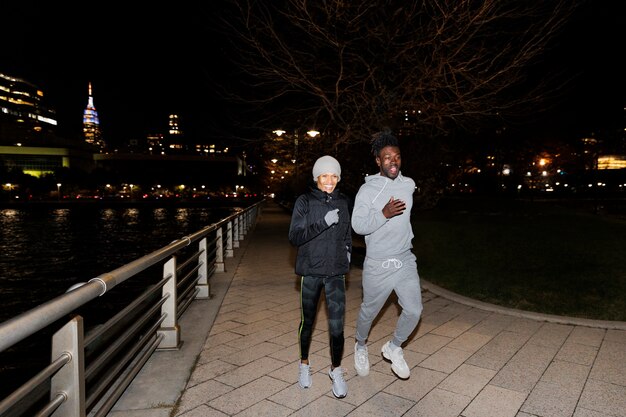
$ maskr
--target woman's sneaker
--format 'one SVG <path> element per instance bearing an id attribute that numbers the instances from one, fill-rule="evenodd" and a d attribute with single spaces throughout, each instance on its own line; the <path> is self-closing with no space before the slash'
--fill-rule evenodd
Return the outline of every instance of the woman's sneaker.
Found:
<path id="1" fill-rule="evenodd" d="M 354 348 L 354 364 L 356 372 L 360 376 L 367 376 L 369 373 L 370 363 L 369 365 L 368 350 L 366 345 L 363 349 L 358 349 L 358 341 Z"/>
<path id="2" fill-rule="evenodd" d="M 310 365 L 301 363 L 299 365 L 299 383 L 300 387 L 304 388 L 308 388 L 312 385 L 312 380 L 310 370 Z"/>
<path id="3" fill-rule="evenodd" d="M 384 358 L 392 362 L 391 369 L 398 377 L 402 379 L 406 379 L 410 377 L 410 370 L 406 362 L 403 357 L 403 351 L 401 347 L 397 347 L 396 349 L 392 350 L 390 346 L 391 342 L 389 341 L 382 346 L 381 352 Z"/>
<path id="4" fill-rule="evenodd" d="M 344 398 L 347 394 L 347 385 L 344 379 L 344 374 L 343 376 L 344 371 L 342 367 L 337 367 L 333 370 L 331 367 L 329 370 L 329 376 L 332 381 L 332 391 L 334 396 L 338 398 Z"/>

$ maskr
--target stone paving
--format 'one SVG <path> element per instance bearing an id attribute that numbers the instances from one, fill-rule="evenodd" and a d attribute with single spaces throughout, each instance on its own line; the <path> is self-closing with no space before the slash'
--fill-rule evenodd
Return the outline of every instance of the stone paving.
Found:
<path id="1" fill-rule="evenodd" d="M 290 215 L 274 203 L 268 203 L 253 230 L 249 232 L 230 268 L 232 280 L 224 285 L 221 303 L 210 318 L 202 313 L 193 319 L 195 325 L 207 319 L 206 331 L 193 334 L 199 343 L 188 342 L 187 365 L 171 365 L 187 377 L 177 384 L 157 381 L 151 370 L 159 369 L 158 361 L 168 361 L 167 353 L 159 353 L 147 363 L 143 381 L 140 374 L 109 415 L 115 417 L 307 416 L 518 417 L 626 417 L 626 322 L 603 322 L 525 313 L 476 302 L 453 294 L 422 280 L 424 309 L 420 325 L 404 346 L 405 358 L 412 370 L 409 380 L 397 379 L 380 353 L 381 346 L 391 337 L 399 312 L 396 300 L 392 296 L 373 326 L 368 344 L 371 369 L 369 376 L 359 378 L 353 366 L 355 324 L 361 298 L 361 269 L 353 267 L 347 279 L 347 306 L 343 365 L 349 394 L 341 400 L 333 397 L 327 372 L 330 364 L 325 306 L 322 301 L 314 331 L 310 357 L 313 383 L 309 390 L 298 387 L 298 351 L 297 330 L 300 318 L 298 280 L 293 271 L 295 251 L 286 240 Z M 152 385 L 150 393 L 132 386 Z"/>

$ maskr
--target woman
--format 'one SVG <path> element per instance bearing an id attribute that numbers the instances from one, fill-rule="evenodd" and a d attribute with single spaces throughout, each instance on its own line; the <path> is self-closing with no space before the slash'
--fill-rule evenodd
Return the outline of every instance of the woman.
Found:
<path id="1" fill-rule="evenodd" d="M 336 189 L 337 184 L 341 178 L 341 168 L 339 162 L 331 156 L 326 155 L 319 158 L 315 163 L 313 169 L 313 176 L 316 186 L 306 193 L 299 196 L 295 203 L 289 231 L 289 242 L 298 248 L 295 271 L 301 278 L 301 321 L 298 333 L 300 349 L 299 383 L 302 388 L 309 388 L 312 383 L 308 358 L 313 326 L 322 290 L 324 290 L 328 314 L 328 322 L 330 337 L 331 366 L 329 370 L 329 376 L 332 381 L 332 391 L 335 397 L 342 398 L 347 395 L 347 385 L 344 379 L 341 364 L 344 342 L 345 292 L 345 274 L 349 272 L 352 246 L 350 217 L 351 207 L 350 200 Z"/>

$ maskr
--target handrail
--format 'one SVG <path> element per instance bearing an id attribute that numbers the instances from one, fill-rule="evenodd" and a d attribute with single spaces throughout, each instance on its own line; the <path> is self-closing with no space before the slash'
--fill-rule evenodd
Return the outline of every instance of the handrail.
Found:
<path id="1" fill-rule="evenodd" d="M 55 367 L 47 365 L 49 380 L 41 381 L 41 372 L 0 402 L 0 415 L 7 411 L 18 417 L 25 412 L 32 416 L 35 412 L 27 407 L 36 407 L 39 415 L 74 417 L 84 417 L 88 414 L 106 415 L 153 352 L 158 349 L 178 349 L 181 345 L 178 319 L 195 299 L 209 298 L 209 277 L 215 273 L 224 271 L 223 257 L 233 257 L 232 248 L 239 248 L 239 242 L 255 222 L 264 201 L 260 201 L 201 229 L 116 269 L 93 278 L 87 282 L 73 285 L 66 293 L 0 324 L 0 353 L 64 318 L 69 321 L 54 334 L 52 341 L 52 358 L 67 354 L 70 359 Z M 82 317 L 75 315 L 75 311 L 108 292 L 113 288 L 158 264 L 162 266 L 161 278 L 155 283 L 149 283 L 143 292 L 105 323 L 89 330 L 85 336 Z M 31 394 L 43 385 L 48 384 L 49 402 L 40 405 L 41 394 Z M 198 242 L 198 249 L 191 253 L 187 247 Z M 181 258 L 180 264 L 176 266 L 177 258 Z M 147 341 L 152 341 L 146 351 Z M 33 403 L 24 405 L 30 399 Z"/>

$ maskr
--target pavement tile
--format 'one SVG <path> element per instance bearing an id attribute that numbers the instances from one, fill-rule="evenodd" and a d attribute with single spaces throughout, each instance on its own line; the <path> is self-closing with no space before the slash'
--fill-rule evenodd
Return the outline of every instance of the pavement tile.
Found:
<path id="1" fill-rule="evenodd" d="M 626 416 L 626 386 L 613 384 L 589 378 L 586 383 L 579 401 L 579 406 L 586 409 L 606 414 L 612 416 Z"/>
<path id="2" fill-rule="evenodd" d="M 487 385 L 496 373 L 495 371 L 470 365 L 463 364 L 441 382 L 437 387 L 438 388 L 442 389 L 473 398 Z"/>
<path id="3" fill-rule="evenodd" d="M 197 364 L 187 384 L 187 388 L 192 387 L 200 383 L 204 382 L 231 371 L 236 368 L 236 365 L 231 364 L 218 359 L 213 361 L 201 364 Z"/>
<path id="4" fill-rule="evenodd" d="M 626 386 L 626 345 L 618 342 L 605 341 L 600 348 L 596 360 L 593 365 L 590 376 L 592 378 L 619 385 Z"/>
<path id="5" fill-rule="evenodd" d="M 473 398 L 445 390 L 435 388 L 431 391 L 407 412 L 402 416 L 407 417 L 456 417 L 460 415 L 462 411 L 470 402 Z"/>
<path id="6" fill-rule="evenodd" d="M 350 374 L 351 378 L 347 380 L 349 394 L 344 400 L 356 406 L 360 406 L 374 397 L 383 389 L 398 379 L 397 377 L 389 372 L 383 373 L 373 370 L 365 377 L 358 376 L 354 370 Z"/>
<path id="7" fill-rule="evenodd" d="M 501 369 L 516 352 L 526 343 L 528 336 L 506 331 L 498 334 L 491 340 L 469 358 L 466 362 L 468 364 L 490 369 L 497 370 Z"/>
<path id="8" fill-rule="evenodd" d="M 378 392 L 367 401 L 357 408 L 350 412 L 347 416 L 352 417 L 395 417 L 399 415 L 404 415 L 404 412 L 410 408 L 415 402 L 381 392 Z"/>
<path id="9" fill-rule="evenodd" d="M 323 396 L 318 398 L 314 401 L 305 406 L 298 411 L 297 416 L 306 417 L 335 416 L 344 416 L 349 414 L 355 407 L 341 399 L 337 399 L 331 396 Z"/>
<path id="10" fill-rule="evenodd" d="M 462 334 L 450 341 L 447 346 L 455 349 L 462 350 L 473 353 L 477 351 L 492 339 L 492 336 L 482 334 L 471 331 L 469 331 Z"/>
<path id="11" fill-rule="evenodd" d="M 555 359 L 579 364 L 591 366 L 595 361 L 599 351 L 599 348 L 594 346 L 572 342 L 568 339 L 563 345 L 557 354 Z"/>
<path id="12" fill-rule="evenodd" d="M 242 366 L 240 365 L 230 372 L 219 375 L 214 378 L 216 380 L 232 387 L 239 387 L 261 377 L 282 365 L 282 362 L 276 360 L 268 357 L 259 357 L 259 358 Z"/>
<path id="13" fill-rule="evenodd" d="M 535 388 L 530 394 L 521 409 L 527 413 L 544 417 L 571 417 L 574 411 L 578 400 L 578 393 L 573 393 L 565 387 L 559 384 L 544 383 L 540 381 Z"/>
<path id="14" fill-rule="evenodd" d="M 284 347 L 268 342 L 263 342 L 237 351 L 227 357 L 222 357 L 222 360 L 231 363 L 235 365 L 242 366 L 266 356 L 268 356 Z"/>
<path id="15" fill-rule="evenodd" d="M 232 332 L 240 334 L 246 336 L 250 335 L 258 331 L 267 329 L 280 323 L 280 322 L 270 319 L 264 319 L 232 329 L 231 330 Z"/>
<path id="16" fill-rule="evenodd" d="M 607 329 L 586 327 L 580 326 L 576 326 L 569 335 L 568 340 L 570 342 L 599 348 L 607 332 Z"/>
<path id="17" fill-rule="evenodd" d="M 491 382 L 491 384 L 500 387 L 525 393 L 529 393 L 534 387 L 550 364 L 556 353 L 556 348 L 544 347 L 528 343 L 519 350 L 498 372 Z"/>
<path id="18" fill-rule="evenodd" d="M 285 417 L 291 415 L 293 412 L 293 410 L 267 400 L 264 400 L 260 402 L 255 404 L 239 413 L 234 416 L 236 417 Z"/>
<path id="19" fill-rule="evenodd" d="M 242 339 L 242 336 L 240 334 L 232 332 L 226 330 L 219 332 L 215 331 L 215 325 L 214 327 L 208 337 L 207 337 L 203 346 L 203 349 L 209 349 L 218 345 L 229 342 L 236 339 Z"/>
<path id="20" fill-rule="evenodd" d="M 410 348 L 410 350 L 430 355 L 434 353 L 440 349 L 448 344 L 452 340 L 452 338 L 429 333 L 428 333 L 414 341 L 406 348 Z"/>
<path id="21" fill-rule="evenodd" d="M 205 405 L 202 405 L 192 410 L 190 410 L 181 414 L 176 414 L 175 417 L 228 417 L 228 415 L 209 407 Z M 153 415 L 149 417 L 154 417 Z"/>
<path id="22" fill-rule="evenodd" d="M 569 362 L 555 360 L 550 365 L 542 377 L 541 382 L 556 384 L 562 386 L 577 396 L 579 396 L 584 386 L 589 374 L 590 366 L 581 365 Z"/>
<path id="23" fill-rule="evenodd" d="M 299 386 L 297 382 L 297 373 L 292 373 L 291 383 L 286 388 L 275 393 L 267 398 L 270 401 L 293 410 L 298 410 L 315 400 L 327 394 L 331 388 L 331 381 L 326 373 L 320 371 L 312 374 L 312 385 L 308 388 L 304 389 Z M 348 387 L 348 395 L 350 395 L 350 387 Z"/>
<path id="24" fill-rule="evenodd" d="M 417 402 L 442 381 L 446 378 L 447 374 L 445 373 L 424 368 L 418 367 L 412 368 L 410 378 L 406 380 L 397 379 L 383 390 L 384 392 Z"/>
<path id="25" fill-rule="evenodd" d="M 472 328 L 472 332 L 489 336 L 494 337 L 500 333 L 512 324 L 516 319 L 515 317 L 507 315 L 501 314 L 492 314 Z"/>
<path id="26" fill-rule="evenodd" d="M 188 411 L 204 404 L 227 393 L 232 391 L 233 387 L 227 385 L 214 380 L 210 380 L 186 389 L 183 393 L 178 403 L 178 413 L 181 414 L 186 411 Z"/>
<path id="27" fill-rule="evenodd" d="M 522 393 L 490 385 L 487 385 L 472 401 L 466 409 L 462 412 L 463 417 L 515 417 L 518 411 L 524 402 L 526 395 Z"/>
<path id="28" fill-rule="evenodd" d="M 517 317 L 507 326 L 505 330 L 511 332 L 527 335 L 529 336 L 535 333 L 542 327 L 543 323 L 535 321 L 530 319 Z"/>
<path id="29" fill-rule="evenodd" d="M 285 388 L 288 384 L 270 377 L 264 376 L 260 378 L 240 387 L 226 393 L 208 402 L 207 405 L 227 414 L 234 415 L 267 398 Z"/>
<path id="30" fill-rule="evenodd" d="M 425 368 L 450 374 L 462 364 L 465 360 L 471 356 L 471 352 L 464 351 L 447 347 L 444 347 L 439 350 L 420 363 L 419 366 Z"/>
<path id="31" fill-rule="evenodd" d="M 622 330 L 608 329 L 605 337 L 605 341 L 614 342 L 625 344 L 626 344 L 626 330 Z"/>
<path id="32" fill-rule="evenodd" d="M 560 348 L 571 332 L 573 327 L 569 325 L 565 325 L 550 323 L 544 323 L 538 331 L 531 336 L 529 343 L 536 344 L 542 346 Z"/>
<path id="33" fill-rule="evenodd" d="M 585 409 L 581 407 L 578 407 L 573 415 L 573 417 L 613 417 L 603 413 Z"/>

